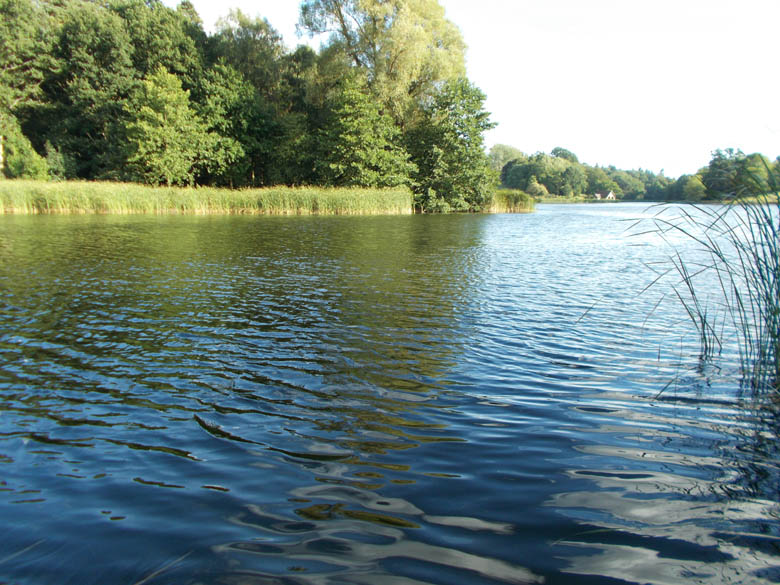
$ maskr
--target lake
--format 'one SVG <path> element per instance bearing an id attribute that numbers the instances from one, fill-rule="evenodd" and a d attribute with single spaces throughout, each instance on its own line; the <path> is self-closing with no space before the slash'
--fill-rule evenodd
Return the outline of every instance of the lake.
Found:
<path id="1" fill-rule="evenodd" d="M 632 235 L 630 220 L 652 212 L 645 204 L 539 206 L 534 214 L 377 217 L 4 216 L 0 224 L 0 584 L 360 584 L 381 585 L 534 583 L 577 584 L 780 583 L 780 516 L 776 424 L 740 392 L 736 348 L 727 345 L 718 361 L 700 361 L 697 337 L 683 310 L 662 282 L 643 292 L 670 251 L 654 234 Z M 696 254 L 682 239 L 675 244 L 685 253 Z"/>

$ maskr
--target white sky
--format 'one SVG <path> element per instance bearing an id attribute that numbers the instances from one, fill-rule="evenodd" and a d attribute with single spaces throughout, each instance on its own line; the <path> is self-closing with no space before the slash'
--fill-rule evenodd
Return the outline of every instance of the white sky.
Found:
<path id="1" fill-rule="evenodd" d="M 583 162 L 627 169 L 643 168 L 675 177 L 706 165 L 714 149 L 732 147 L 773 157 L 780 156 L 780 0 L 440 0 L 450 20 L 460 27 L 468 47 L 468 77 L 487 94 L 486 108 L 499 125 L 487 135 L 488 147 L 496 143 L 512 145 L 529 154 L 561 146 L 574 152 Z M 192 0 L 208 32 L 216 20 L 234 6 L 250 15 L 265 17 L 291 47 L 308 40 L 296 36 L 298 0 Z M 178 0 L 165 0 L 171 6 Z"/>

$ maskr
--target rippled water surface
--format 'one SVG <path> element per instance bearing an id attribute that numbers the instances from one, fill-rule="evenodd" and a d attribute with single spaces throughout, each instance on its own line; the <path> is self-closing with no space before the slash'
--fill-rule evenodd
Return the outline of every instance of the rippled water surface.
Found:
<path id="1" fill-rule="evenodd" d="M 681 308 L 656 287 L 639 294 L 654 278 L 649 266 L 669 253 L 652 235 L 627 238 L 625 220 L 643 214 L 645 205 L 541 206 L 534 215 L 373 217 L 0 217 L 0 584 L 264 584 L 725 583 L 780 582 L 780 541 L 776 440 L 739 390 L 733 349 L 726 348 L 718 364 L 700 364 L 696 340 Z"/>

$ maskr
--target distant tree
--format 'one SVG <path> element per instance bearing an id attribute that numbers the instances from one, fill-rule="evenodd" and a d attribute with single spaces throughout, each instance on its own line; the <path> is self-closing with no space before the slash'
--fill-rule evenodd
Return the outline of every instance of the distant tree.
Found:
<path id="1" fill-rule="evenodd" d="M 575 162 L 569 165 L 564 171 L 563 176 L 566 185 L 573 195 L 580 195 L 586 191 L 588 185 L 587 174 L 584 166 Z"/>
<path id="2" fill-rule="evenodd" d="M 712 153 L 712 158 L 702 175 L 702 181 L 706 188 L 708 197 L 717 198 L 736 194 L 739 188 L 739 177 L 745 156 L 742 151 L 730 148 L 723 150 L 718 149 Z"/>
<path id="3" fill-rule="evenodd" d="M 282 38 L 266 19 L 258 17 L 252 18 L 237 9 L 231 9 L 227 17 L 219 19 L 216 26 L 217 32 L 210 39 L 210 55 L 213 60 L 222 60 L 239 71 L 250 84 L 267 100 L 274 99 L 282 76 L 282 61 L 285 51 Z"/>
<path id="4" fill-rule="evenodd" d="M 558 158 L 562 158 L 571 162 L 576 163 L 580 163 L 576 155 L 570 151 L 564 148 L 560 147 L 556 147 L 551 151 L 551 155 Z"/>
<path id="5" fill-rule="evenodd" d="M 765 156 L 759 153 L 753 153 L 745 157 L 740 166 L 737 179 L 737 187 L 739 194 L 745 194 L 749 195 L 764 194 L 773 190 L 772 180 L 773 168 L 772 162 Z"/>
<path id="6" fill-rule="evenodd" d="M 516 158 L 509 161 L 501 168 L 499 176 L 501 185 L 508 188 L 513 188 L 520 189 L 519 185 L 521 184 L 526 185 L 528 177 L 524 174 L 520 174 L 513 178 L 513 170 L 517 168 L 524 173 L 527 158 L 524 154 L 522 157 Z"/>
<path id="7" fill-rule="evenodd" d="M 687 175 L 682 186 L 682 195 L 684 200 L 694 202 L 702 201 L 706 196 L 706 188 L 703 183 L 700 176 L 696 175 Z"/>
<path id="8" fill-rule="evenodd" d="M 420 121 L 405 136 L 407 149 L 417 168 L 414 179 L 418 205 L 427 210 L 478 211 L 485 205 L 497 183 L 496 173 L 492 170 L 484 148 L 484 132 L 494 127 L 484 106 L 485 95 L 465 78 L 445 83 L 423 108 Z"/>
<path id="9" fill-rule="evenodd" d="M 643 199 L 646 191 L 646 187 L 640 179 L 626 171 L 617 169 L 613 166 L 609 166 L 606 170 L 607 175 L 618 185 L 622 194 L 625 199 L 638 200 Z"/>
<path id="10" fill-rule="evenodd" d="M 587 181 L 588 179 L 587 193 L 591 194 L 612 192 L 617 195 L 622 193 L 621 189 L 615 181 L 611 179 L 604 169 L 600 167 L 591 167 L 586 167 Z"/>
<path id="11" fill-rule="evenodd" d="M 524 153 L 518 149 L 511 146 L 501 144 L 497 144 L 490 148 L 488 156 L 491 166 L 495 171 L 500 172 L 507 163 L 513 160 L 519 160 L 525 158 Z"/>
<path id="12" fill-rule="evenodd" d="M 535 176 L 531 176 L 527 184 L 527 190 L 528 194 L 537 199 L 542 199 L 548 197 L 549 193 L 547 189 L 543 184 L 539 183 Z"/>

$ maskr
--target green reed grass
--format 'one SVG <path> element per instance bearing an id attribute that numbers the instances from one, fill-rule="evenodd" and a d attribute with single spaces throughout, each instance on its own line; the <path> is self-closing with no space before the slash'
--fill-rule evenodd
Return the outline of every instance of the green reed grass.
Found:
<path id="1" fill-rule="evenodd" d="M 350 214 L 408 214 L 412 212 L 412 193 L 406 188 L 384 189 L 358 188 L 280 187 L 235 190 L 203 187 L 196 188 L 156 187 L 130 183 L 104 182 L 52 182 L 25 180 L 1 180 L 0 185 L 0 213 L 22 213 L 31 214 L 54 213 L 138 214 Z"/>
<path id="2" fill-rule="evenodd" d="M 523 213 L 534 211 L 535 200 L 528 194 L 521 190 L 509 189 L 497 189 L 494 193 L 490 202 L 486 205 L 485 210 L 491 213 Z"/>
<path id="3" fill-rule="evenodd" d="M 668 272 L 676 273 L 679 278 L 673 290 L 699 332 L 703 358 L 708 359 L 721 350 L 726 323 L 736 332 L 744 380 L 758 394 L 780 394 L 780 192 L 776 177 L 770 172 L 770 183 L 747 185 L 725 206 L 692 205 L 680 208 L 677 216 L 669 217 L 660 212 L 652 219 L 654 232 L 659 234 L 672 246 L 671 267 Z M 670 235 L 682 236 L 698 244 L 707 260 L 694 262 L 683 256 L 670 241 Z M 703 278 L 713 275 L 718 284 L 714 303 L 710 285 L 705 289 L 700 284 Z"/>

